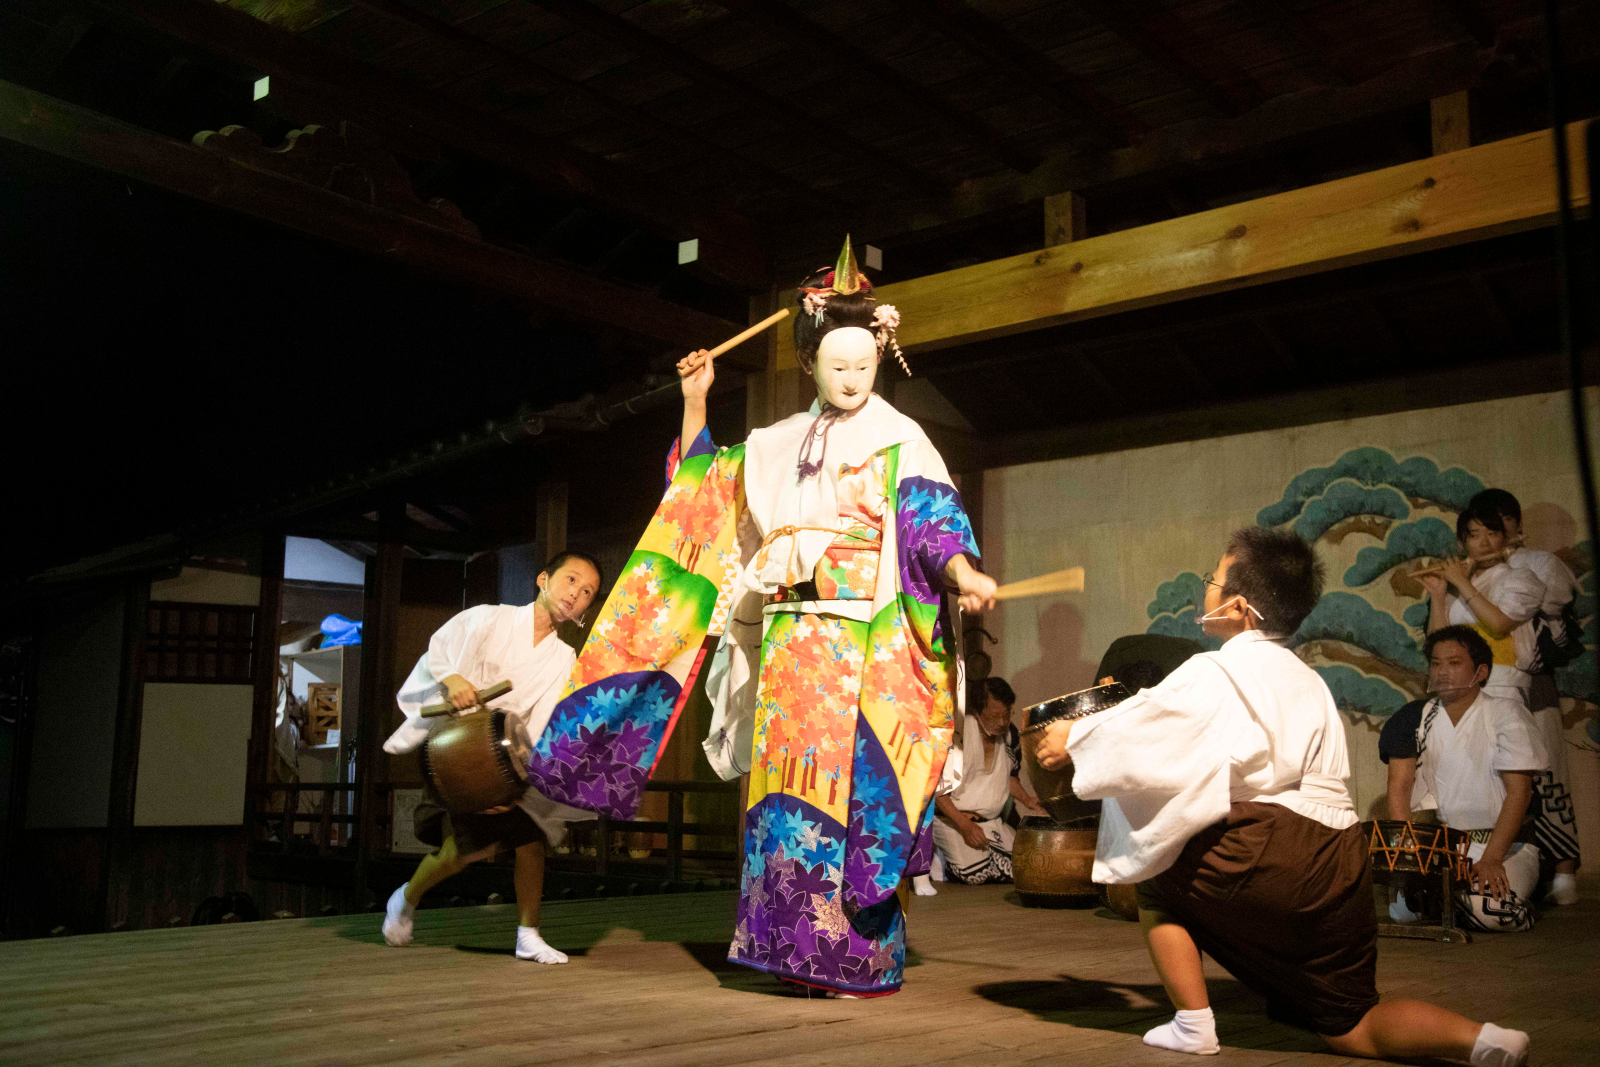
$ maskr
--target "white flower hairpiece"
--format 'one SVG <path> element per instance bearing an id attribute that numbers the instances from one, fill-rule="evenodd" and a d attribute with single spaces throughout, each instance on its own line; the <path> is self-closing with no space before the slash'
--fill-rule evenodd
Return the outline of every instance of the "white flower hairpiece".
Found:
<path id="1" fill-rule="evenodd" d="M 827 298 L 826 294 L 808 292 L 803 296 L 802 305 L 805 311 L 813 316 L 814 324 L 821 326 L 824 310 Z"/>
<path id="2" fill-rule="evenodd" d="M 911 373 L 897 341 L 897 331 L 901 321 L 900 314 L 894 305 L 880 304 L 874 308 L 873 322 L 877 330 L 877 344 L 880 358 L 886 349 L 891 350 L 895 358 L 909 378 Z"/>

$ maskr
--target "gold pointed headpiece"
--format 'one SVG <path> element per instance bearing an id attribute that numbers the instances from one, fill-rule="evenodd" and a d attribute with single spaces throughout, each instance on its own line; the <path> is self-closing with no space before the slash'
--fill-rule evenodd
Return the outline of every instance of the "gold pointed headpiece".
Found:
<path id="1" fill-rule="evenodd" d="M 848 233 L 834 270 L 833 290 L 839 294 L 854 294 L 862 288 L 862 278 L 853 251 Z"/>

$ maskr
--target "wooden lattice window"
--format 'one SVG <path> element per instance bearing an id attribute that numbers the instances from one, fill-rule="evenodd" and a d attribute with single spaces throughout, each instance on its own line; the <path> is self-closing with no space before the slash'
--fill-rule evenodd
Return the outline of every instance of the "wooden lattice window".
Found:
<path id="1" fill-rule="evenodd" d="M 257 611 L 256 607 L 180 602 L 150 602 L 145 647 L 145 682 L 168 682 L 246 684 L 252 683 Z"/>

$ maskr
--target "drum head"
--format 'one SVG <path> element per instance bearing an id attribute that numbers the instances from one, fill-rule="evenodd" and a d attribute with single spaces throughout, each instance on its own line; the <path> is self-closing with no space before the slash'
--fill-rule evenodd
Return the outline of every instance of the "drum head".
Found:
<path id="1" fill-rule="evenodd" d="M 1059 720 L 1080 718 L 1114 706 L 1132 695 L 1126 687 L 1118 682 L 1112 682 L 1056 697 L 1030 706 L 1026 710 L 1026 725 L 1028 729 L 1038 728 Z"/>

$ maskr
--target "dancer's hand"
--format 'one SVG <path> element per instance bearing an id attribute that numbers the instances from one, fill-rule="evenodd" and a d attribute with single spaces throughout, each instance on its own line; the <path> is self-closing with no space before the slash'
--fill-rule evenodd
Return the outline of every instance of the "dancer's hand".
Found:
<path id="1" fill-rule="evenodd" d="M 1067 747 L 1072 725 L 1072 720 L 1063 720 L 1052 723 L 1044 729 L 1043 734 L 1036 751 L 1036 757 L 1042 766 L 1050 770 L 1056 770 L 1070 762 Z"/>
<path id="2" fill-rule="evenodd" d="M 459 711 L 466 711 L 477 706 L 481 701 L 478 693 L 474 686 L 463 677 L 457 674 L 446 676 L 441 682 L 447 691 L 449 702 Z"/>
<path id="3" fill-rule="evenodd" d="M 946 566 L 946 577 L 954 584 L 960 595 L 959 600 L 962 613 L 977 614 L 995 607 L 994 593 L 998 585 L 993 579 L 974 568 L 965 555 L 957 555 Z"/>
<path id="4" fill-rule="evenodd" d="M 682 395 L 687 399 L 706 399 L 714 379 L 714 360 L 709 357 L 708 350 L 702 349 L 691 353 L 677 362 L 676 369 L 681 381 Z"/>

